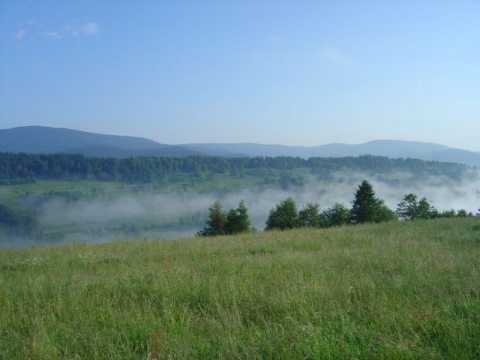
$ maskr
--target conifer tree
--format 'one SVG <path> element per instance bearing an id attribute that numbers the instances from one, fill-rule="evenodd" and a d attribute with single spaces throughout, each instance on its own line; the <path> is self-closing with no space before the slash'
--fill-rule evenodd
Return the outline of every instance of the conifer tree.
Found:
<path id="1" fill-rule="evenodd" d="M 383 202 L 376 197 L 373 187 L 369 181 L 364 180 L 359 186 L 355 194 L 355 199 L 351 211 L 351 217 L 352 223 L 357 224 L 376 222 L 381 221 L 380 214 L 382 209 L 380 208 L 383 206 Z"/>
<path id="2" fill-rule="evenodd" d="M 212 236 L 236 234 L 245 232 L 254 231 L 250 223 L 247 209 L 243 201 L 241 201 L 236 209 L 230 209 L 227 214 L 222 210 L 222 206 L 219 201 L 215 201 L 209 208 L 209 213 L 205 228 L 197 233 L 198 236 Z"/>
<path id="3" fill-rule="evenodd" d="M 248 211 L 243 201 L 241 201 L 236 209 L 230 209 L 226 217 L 225 230 L 225 234 L 235 234 L 252 231 L 254 230 L 251 226 L 248 214 Z"/>
<path id="4" fill-rule="evenodd" d="M 209 208 L 209 212 L 208 219 L 206 223 L 207 226 L 202 230 L 197 233 L 197 235 L 202 236 L 213 236 L 222 235 L 224 232 L 224 228 L 226 220 L 226 216 L 222 209 L 222 205 L 219 201 L 215 201 Z"/>

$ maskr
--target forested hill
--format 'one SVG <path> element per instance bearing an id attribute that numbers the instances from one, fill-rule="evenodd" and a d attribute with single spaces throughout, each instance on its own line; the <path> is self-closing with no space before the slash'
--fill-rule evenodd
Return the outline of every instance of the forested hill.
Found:
<path id="1" fill-rule="evenodd" d="M 67 153 L 72 154 L 82 154 L 88 156 L 113 157 L 120 158 L 135 156 L 186 156 L 199 155 L 203 153 L 180 146 L 161 144 L 149 139 L 130 136 L 125 136 L 107 135 L 62 128 L 54 128 L 39 126 L 29 126 L 9 129 L 0 129 L 0 152 L 21 152 L 37 154 Z"/>
<path id="2" fill-rule="evenodd" d="M 327 178 L 340 171 L 368 171 L 379 175 L 400 172 L 408 172 L 417 176 L 442 176 L 459 179 L 470 169 L 465 165 L 413 159 L 393 159 L 385 157 L 367 155 L 358 157 L 328 158 L 270 157 L 234 158 L 198 156 L 182 157 L 134 157 L 122 159 L 112 158 L 88 157 L 76 154 L 51 154 L 0 153 L 0 184 L 4 185 L 31 182 L 38 180 L 74 180 L 85 179 L 105 181 L 119 181 L 135 183 L 146 183 L 175 181 L 183 177 L 202 180 L 216 174 L 221 174 L 237 177 L 251 175 L 260 177 L 268 176 L 270 172 L 279 170 L 287 172 L 300 168 L 306 169 L 312 174 L 320 178 Z"/>
<path id="3" fill-rule="evenodd" d="M 151 156 L 172 157 L 195 156 L 253 157 L 266 156 L 292 156 L 307 159 L 311 157 L 340 157 L 365 155 L 386 156 L 392 158 L 413 158 L 430 161 L 453 162 L 474 166 L 480 166 L 480 152 L 476 152 L 452 148 L 442 145 L 422 142 L 393 140 L 377 140 L 355 145 L 343 144 L 329 144 L 311 147 L 298 146 L 271 145 L 248 143 L 227 144 L 229 143 L 167 145 L 144 138 L 125 136 L 106 135 L 69 129 L 45 127 L 41 126 L 28 126 L 9 129 L 0 129 L 0 152 L 19 152 L 37 154 L 50 154 L 57 153 L 80 154 L 87 156 L 124 158 L 136 156 Z"/>

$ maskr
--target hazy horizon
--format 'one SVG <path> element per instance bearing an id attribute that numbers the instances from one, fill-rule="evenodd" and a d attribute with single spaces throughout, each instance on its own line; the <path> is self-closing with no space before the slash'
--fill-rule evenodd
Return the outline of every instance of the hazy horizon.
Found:
<path id="1" fill-rule="evenodd" d="M 88 0 L 64 1 L 0 1 L 0 123 L 6 128 L 36 124 L 105 134 L 143 137 L 165 144 L 216 143 L 253 143 L 311 147 L 331 143 L 358 144 L 380 139 L 427 142 L 480 152 L 480 45 L 480 2 L 471 0 L 384 2 L 376 0 L 302 1 L 167 1 L 117 2 Z"/>
<path id="2" fill-rule="evenodd" d="M 96 134 L 103 135 L 127 136 L 132 137 L 141 138 L 154 141 L 160 144 L 176 146 L 177 145 L 191 145 L 228 144 L 234 145 L 245 144 L 259 145 L 276 146 L 299 147 L 304 147 L 308 148 L 313 147 L 318 147 L 326 145 L 360 145 L 365 144 L 370 142 L 383 141 L 397 141 L 404 142 L 421 143 L 446 146 L 453 149 L 455 148 L 444 144 L 436 143 L 427 141 L 411 140 L 397 139 L 393 138 L 389 139 L 374 139 L 366 141 L 362 143 L 351 143 L 335 142 L 313 145 L 288 145 L 277 143 L 266 143 L 240 142 L 234 143 L 220 142 L 212 143 L 214 142 L 200 143 L 161 143 L 146 136 L 122 135 L 117 135 L 110 133 L 97 133 L 92 131 L 88 131 L 70 128 L 62 127 L 53 127 L 42 125 L 25 125 L 21 126 L 16 126 L 0 130 L 8 130 L 16 128 L 27 127 L 44 127 L 60 129 L 72 130 Z M 468 150 L 460 147 L 454 149 Z M 475 152 L 480 152 L 475 150 L 469 150 Z"/>

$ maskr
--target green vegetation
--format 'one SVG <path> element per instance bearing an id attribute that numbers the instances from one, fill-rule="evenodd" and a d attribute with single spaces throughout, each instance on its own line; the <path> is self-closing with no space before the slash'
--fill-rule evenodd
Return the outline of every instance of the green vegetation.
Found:
<path id="1" fill-rule="evenodd" d="M 452 210 L 440 213 L 423 198 L 420 202 L 416 202 L 417 196 L 411 193 L 405 196 L 403 201 L 399 204 L 395 213 L 385 204 L 384 200 L 376 197 L 373 187 L 367 180 L 363 180 L 356 192 L 351 210 L 336 202 L 332 207 L 320 212 L 320 204 L 308 202 L 298 213 L 295 200 L 290 197 L 284 200 L 270 211 L 266 224 L 265 230 L 284 230 L 305 227 L 325 228 L 351 224 L 360 224 L 396 221 L 400 218 L 406 220 L 423 219 L 423 220 L 443 217 L 447 218 L 454 217 L 472 217 L 473 213 L 468 213 L 463 209 L 456 212 Z M 210 219 L 214 218 L 212 209 Z M 216 206 L 222 206 L 217 201 Z"/>
<path id="2" fill-rule="evenodd" d="M 301 359 L 475 359 L 480 357 L 480 222 L 475 216 L 456 218 L 370 224 L 324 229 L 309 228 L 229 236 L 188 238 L 175 241 L 135 241 L 93 245 L 75 244 L 64 246 L 0 250 L 0 358 L 15 359 Z"/>
<path id="3" fill-rule="evenodd" d="M 352 223 L 357 224 L 361 224 L 375 222 L 382 222 L 383 219 L 381 215 L 382 211 L 383 201 L 377 198 L 370 182 L 364 179 L 359 186 L 355 194 L 355 197 L 351 211 L 351 219 Z"/>
<path id="4" fill-rule="evenodd" d="M 26 214 L 18 213 L 14 211 L 5 205 L 0 203 L 0 236 L 5 235 L 3 236 L 16 237 L 14 236 L 23 237 L 31 237 L 36 235 L 37 227 L 36 221 L 33 216 Z"/>
<path id="5" fill-rule="evenodd" d="M 405 192 L 399 192 L 395 203 L 401 200 L 401 195 L 414 189 L 421 189 L 427 184 L 431 187 L 448 187 L 448 191 L 460 193 L 463 199 L 468 198 L 469 210 L 450 210 L 440 213 L 433 211 L 431 217 L 451 217 L 471 215 L 471 201 L 480 196 L 477 187 L 479 175 L 478 170 L 457 164 L 370 156 L 331 158 L 258 157 L 254 158 L 188 157 L 177 158 L 141 157 L 120 159 L 87 157 L 74 154 L 57 154 L 49 155 L 0 153 L 0 205 L 9 215 L 0 219 L 0 246 L 13 246 L 25 240 L 27 244 L 44 242 L 59 243 L 66 241 L 106 241 L 122 237 L 135 238 L 173 238 L 192 235 L 202 229 L 208 216 L 208 204 L 216 200 L 224 202 L 230 207 L 242 199 L 252 211 L 250 220 L 254 227 L 263 228 L 270 208 L 281 199 L 278 195 L 308 201 L 304 208 L 299 207 L 298 216 L 291 225 L 321 227 L 337 226 L 352 223 L 350 196 L 360 176 L 392 189 L 407 188 Z M 375 221 L 392 221 L 397 216 L 384 204 L 379 202 Z M 235 226 L 224 229 L 224 233 L 240 232 Z M 335 203 L 331 208 L 321 210 L 317 201 L 323 205 Z M 472 185 L 465 190 L 465 179 L 469 179 Z M 231 224 L 237 214 L 230 213 Z M 392 204 L 392 190 L 387 203 Z M 343 186 L 343 194 L 335 188 Z M 338 198 L 330 194 L 341 194 Z"/>
<path id="6" fill-rule="evenodd" d="M 216 201 L 210 206 L 208 218 L 206 225 L 203 230 L 199 231 L 196 235 L 203 236 L 209 236 L 230 235 L 250 232 L 254 231 L 250 223 L 248 212 L 243 201 L 241 201 L 236 209 L 230 209 L 227 214 L 223 210 L 220 201 Z"/>
<path id="7" fill-rule="evenodd" d="M 424 219 L 429 219 L 434 218 L 439 216 L 438 211 L 434 207 L 430 205 L 424 196 L 420 201 L 417 201 L 417 194 L 410 193 L 405 196 L 402 202 L 398 204 L 397 213 L 399 217 L 405 220 Z M 467 215 L 465 210 L 460 210 L 458 214 L 460 216 Z M 447 213 L 442 214 L 446 217 L 452 217 L 456 215 Z"/>
<path id="8" fill-rule="evenodd" d="M 294 228 L 299 227 L 299 223 L 296 203 L 293 199 L 289 197 L 283 201 L 270 211 L 269 215 L 266 222 L 266 226 L 265 230 L 285 230 Z"/>
<path id="9" fill-rule="evenodd" d="M 339 226 L 346 225 L 350 223 L 350 212 L 348 208 L 344 205 L 340 203 L 335 203 L 332 207 L 323 211 L 322 214 L 323 218 L 325 219 L 326 227 L 330 227 L 330 226 L 334 227 Z"/>
<path id="10" fill-rule="evenodd" d="M 283 189 L 287 189 L 291 186 L 303 186 L 304 177 L 295 173 L 296 169 L 306 169 L 320 179 L 328 179 L 340 170 L 357 171 L 367 171 L 384 176 L 386 180 L 399 181 L 395 178 L 389 179 L 391 174 L 398 171 L 409 172 L 417 178 L 428 176 L 443 176 L 453 179 L 460 179 L 468 172 L 469 167 L 460 164 L 410 159 L 393 159 L 377 156 L 369 156 L 334 158 L 314 158 L 304 159 L 296 157 L 278 157 L 232 158 L 201 156 L 179 157 L 154 157 L 140 156 L 123 159 L 111 158 L 88 157 L 77 154 L 46 154 L 0 153 L 0 185 L 10 185 L 23 184 L 40 180 L 80 180 L 117 181 L 142 184 L 176 182 L 186 180 L 212 180 L 215 175 L 227 174 L 231 177 L 263 176 L 266 183 L 276 182 Z"/>

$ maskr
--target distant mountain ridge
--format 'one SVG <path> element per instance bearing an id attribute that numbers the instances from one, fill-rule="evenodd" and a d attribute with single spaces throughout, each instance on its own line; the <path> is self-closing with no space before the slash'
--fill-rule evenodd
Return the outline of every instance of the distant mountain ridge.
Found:
<path id="1" fill-rule="evenodd" d="M 185 156 L 200 155 L 234 157 L 245 156 L 251 157 L 260 156 L 290 156 L 306 158 L 313 157 L 338 157 L 368 155 L 384 156 L 392 158 L 414 158 L 423 160 L 460 163 L 472 166 L 480 166 L 480 152 L 457 149 L 442 145 L 422 142 L 394 140 L 377 140 L 355 145 L 335 143 L 313 147 L 274 145 L 267 145 L 251 143 L 223 144 L 222 143 L 166 145 L 145 138 L 126 136 L 107 135 L 62 128 L 55 128 L 39 126 L 28 126 L 9 129 L 0 129 L 0 152 L 50 153 L 79 153 L 87 156 L 110 157 L 116 157 L 121 158 L 135 156 Z"/>
<path id="2" fill-rule="evenodd" d="M 196 152 L 182 147 L 161 144 L 149 139 L 136 137 L 125 136 L 107 135 L 62 128 L 55 128 L 39 126 L 29 126 L 25 127 L 18 127 L 4 130 L 0 130 L 0 152 L 48 153 L 79 153 L 88 156 L 111 157 L 126 157 L 143 155 L 148 156 L 179 156 L 200 155 Z"/>

